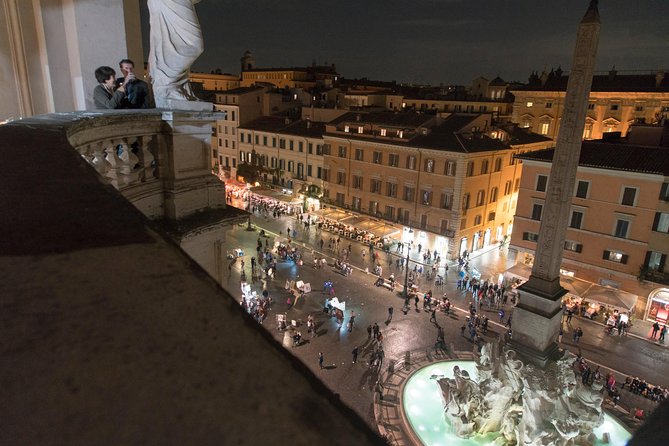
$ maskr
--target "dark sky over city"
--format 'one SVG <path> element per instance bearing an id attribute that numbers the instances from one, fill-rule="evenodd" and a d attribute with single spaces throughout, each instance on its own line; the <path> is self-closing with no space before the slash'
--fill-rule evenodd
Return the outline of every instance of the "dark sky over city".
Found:
<path id="1" fill-rule="evenodd" d="M 410 83 L 449 84 L 467 84 L 480 75 L 491 79 L 498 75 L 507 80 L 526 81 L 531 71 L 555 68 L 569 69 L 578 23 L 589 5 L 587 0 L 345 0 L 202 0 L 196 7 L 205 38 L 205 51 L 193 66 L 193 70 L 208 72 L 219 67 L 223 72 L 238 74 L 240 69 L 239 59 L 247 48 L 253 53 L 257 67 L 284 67 L 334 63 L 342 76 L 349 78 L 361 77 Z M 667 0 L 603 0 L 598 3 L 602 24 L 596 70 L 609 70 L 613 65 L 619 71 L 669 69 L 669 17 Z M 145 53 L 148 52 L 148 22 L 146 2 L 142 2 Z"/>

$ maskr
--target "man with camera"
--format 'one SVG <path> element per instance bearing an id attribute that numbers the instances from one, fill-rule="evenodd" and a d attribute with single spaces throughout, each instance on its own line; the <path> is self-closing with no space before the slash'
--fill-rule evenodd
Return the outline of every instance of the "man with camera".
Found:
<path id="1" fill-rule="evenodd" d="M 148 84 L 142 80 L 137 78 L 134 71 L 134 62 L 128 59 L 124 59 L 119 62 L 119 67 L 123 76 L 116 80 L 118 86 L 125 84 L 125 89 L 126 95 L 121 108 L 131 109 L 146 108 L 153 108 L 154 106 L 151 96 Z"/>

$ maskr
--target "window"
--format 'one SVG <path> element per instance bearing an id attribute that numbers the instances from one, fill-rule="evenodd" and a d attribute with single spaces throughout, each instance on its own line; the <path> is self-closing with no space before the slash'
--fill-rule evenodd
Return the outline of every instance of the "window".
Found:
<path id="1" fill-rule="evenodd" d="M 541 123 L 540 133 L 543 135 L 547 135 L 549 132 L 550 123 Z"/>
<path id="2" fill-rule="evenodd" d="M 488 172 L 489 163 L 488 160 L 483 160 L 481 164 L 481 167 L 480 172 L 483 176 L 483 174 L 487 174 Z"/>
<path id="3" fill-rule="evenodd" d="M 362 134 L 364 131 L 364 127 L 362 126 L 358 126 L 358 134 Z"/>
<path id="4" fill-rule="evenodd" d="M 619 108 L 619 104 L 611 104 L 610 109 L 610 110 L 615 111 L 617 111 Z"/>
<path id="5" fill-rule="evenodd" d="M 240 156 L 239 154 L 240 158 L 240 162 L 242 163 L 244 163 L 246 162 L 246 158 L 245 157 L 246 153 L 242 151 L 239 152 Z"/>
<path id="6" fill-rule="evenodd" d="M 234 158 L 232 158 L 232 167 L 234 168 L 238 167 L 236 165 L 236 159 Z"/>
<path id="7" fill-rule="evenodd" d="M 323 174 L 323 168 L 319 166 L 317 166 L 317 178 L 320 179 L 324 179 Z"/>
<path id="8" fill-rule="evenodd" d="M 341 158 L 345 158 L 346 156 L 346 147 L 344 146 L 339 146 L 338 149 L 338 156 Z"/>
<path id="9" fill-rule="evenodd" d="M 485 200 L 485 194 L 484 190 L 479 190 L 477 194 L 476 202 L 476 206 L 481 206 L 484 204 Z"/>
<path id="10" fill-rule="evenodd" d="M 620 251 L 612 250 L 605 250 L 603 253 L 603 259 L 622 264 L 626 264 L 628 260 L 628 255 L 627 255 Z"/>
<path id="11" fill-rule="evenodd" d="M 389 165 L 393 167 L 398 167 L 399 165 L 399 154 L 390 154 L 389 157 Z"/>
<path id="12" fill-rule="evenodd" d="M 545 108 L 549 109 L 552 108 L 552 103 L 550 102 L 546 102 L 545 107 Z"/>
<path id="13" fill-rule="evenodd" d="M 482 221 L 482 219 L 481 215 L 476 215 L 474 219 L 474 225 L 480 225 Z"/>
<path id="14" fill-rule="evenodd" d="M 535 190 L 538 191 L 542 192 L 546 192 L 546 190 L 548 178 L 546 175 L 537 175 L 536 182 L 536 186 Z"/>
<path id="15" fill-rule="evenodd" d="M 309 154 L 313 154 L 313 143 L 308 143 L 308 152 Z"/>
<path id="16" fill-rule="evenodd" d="M 536 220 L 541 220 L 542 213 L 543 209 L 543 205 L 541 204 L 534 204 L 532 210 L 531 219 Z"/>
<path id="17" fill-rule="evenodd" d="M 425 172 L 432 173 L 434 172 L 434 166 L 435 162 L 434 159 L 426 159 L 424 168 Z"/>
<path id="18" fill-rule="evenodd" d="M 451 209 L 452 207 L 453 195 L 448 193 L 442 193 L 441 196 L 441 208 L 446 209 Z"/>
<path id="19" fill-rule="evenodd" d="M 391 197 L 395 198 L 397 195 L 397 184 L 388 182 L 387 184 L 386 182 L 387 188 L 386 186 L 387 191 L 386 195 L 389 197 Z"/>
<path id="20" fill-rule="evenodd" d="M 304 164 L 302 163 L 298 163 L 297 166 L 297 177 L 300 179 L 304 179 Z"/>
<path id="21" fill-rule="evenodd" d="M 583 212 L 577 211 L 572 211 L 569 227 L 577 229 L 581 229 L 582 225 L 583 217 Z"/>
<path id="22" fill-rule="evenodd" d="M 338 185 L 345 185 L 346 179 L 346 173 L 344 172 L 337 172 L 337 177 L 336 181 Z"/>
<path id="23" fill-rule="evenodd" d="M 279 168 L 280 170 L 284 170 L 285 168 L 285 161 L 284 159 L 280 159 L 279 162 Z"/>
<path id="24" fill-rule="evenodd" d="M 638 112 L 640 112 L 644 110 L 644 107 L 641 105 L 636 105 L 635 107 L 635 111 Z"/>
<path id="25" fill-rule="evenodd" d="M 414 201 L 414 197 L 415 189 L 411 186 L 405 186 L 404 189 L 403 199 L 406 201 L 410 201 L 410 202 Z"/>
<path id="26" fill-rule="evenodd" d="M 307 175 L 308 177 L 312 177 L 313 176 L 312 171 L 312 165 L 307 165 Z"/>
<path id="27" fill-rule="evenodd" d="M 363 177 L 359 175 L 352 175 L 352 187 L 355 189 L 362 189 L 363 185 Z"/>
<path id="28" fill-rule="evenodd" d="M 304 145 L 303 141 L 299 141 L 298 144 L 298 150 L 299 152 L 303 152 L 304 146 Z"/>
<path id="29" fill-rule="evenodd" d="M 454 161 L 447 161 L 445 164 L 445 175 L 450 176 L 455 176 L 456 172 L 456 162 Z"/>
<path id="30" fill-rule="evenodd" d="M 382 152 L 376 151 L 374 151 L 373 154 L 373 163 L 380 164 L 382 164 Z"/>
<path id="31" fill-rule="evenodd" d="M 263 145 L 266 146 L 268 145 L 268 138 L 267 136 L 263 136 Z"/>
<path id="32" fill-rule="evenodd" d="M 504 196 L 505 194 L 505 196 L 510 194 L 511 192 L 511 190 L 512 184 L 510 180 L 505 183 Z"/>
<path id="33" fill-rule="evenodd" d="M 514 183 L 514 191 L 518 192 L 517 191 L 519 190 L 520 182 L 520 178 L 517 178 Z"/>
<path id="34" fill-rule="evenodd" d="M 364 152 L 362 149 L 358 148 L 356 149 L 355 150 L 355 160 L 358 161 L 363 161 L 364 157 Z"/>
<path id="35" fill-rule="evenodd" d="M 292 151 L 294 150 L 294 142 L 293 140 L 289 140 L 289 150 Z"/>
<path id="36" fill-rule="evenodd" d="M 534 242 L 537 242 L 538 240 L 538 234 L 536 233 L 527 232 L 523 232 L 523 240 Z"/>
<path id="37" fill-rule="evenodd" d="M 347 132 L 348 133 L 350 129 L 349 125 L 345 125 L 344 128 L 344 132 Z"/>
<path id="38" fill-rule="evenodd" d="M 577 242 L 573 241 L 566 240 L 564 244 L 564 249 L 570 251 L 578 253 L 582 253 L 582 244 Z"/>
<path id="39" fill-rule="evenodd" d="M 385 137 L 387 134 L 387 133 L 386 129 L 381 129 L 380 131 L 380 135 Z"/>
<path id="40" fill-rule="evenodd" d="M 381 189 L 381 180 L 377 179 L 371 179 L 370 184 L 370 192 L 375 193 L 380 193 Z"/>
<path id="41" fill-rule="evenodd" d="M 595 103 L 589 103 L 587 109 L 590 110 L 594 110 L 595 106 Z"/>
<path id="42" fill-rule="evenodd" d="M 662 272 L 664 272 L 664 268 L 666 263 L 666 254 L 661 253 L 659 252 L 647 251 L 645 260 L 644 265 L 651 270 Z"/>
<path id="43" fill-rule="evenodd" d="M 627 220 L 617 219 L 614 231 L 614 236 L 620 238 L 627 238 L 629 230 L 630 224 L 631 223 Z"/>
<path id="44" fill-rule="evenodd" d="M 368 210 L 370 214 L 375 215 L 378 211 L 378 202 L 374 201 L 370 201 Z"/>
<path id="45" fill-rule="evenodd" d="M 462 209 L 465 210 L 469 209 L 470 194 L 469 193 L 465 193 L 463 196 L 462 205 Z"/>
<path id="46" fill-rule="evenodd" d="M 416 157 L 414 156 L 408 156 L 407 159 L 406 168 L 411 170 L 415 170 L 416 162 Z"/>
<path id="47" fill-rule="evenodd" d="M 432 204 L 432 191 L 428 190 L 421 190 L 421 204 L 429 206 Z"/>
<path id="48" fill-rule="evenodd" d="M 285 149 L 286 147 L 285 143 L 285 139 L 284 138 L 280 138 L 279 141 L 279 148 L 281 149 Z"/>
<path id="49" fill-rule="evenodd" d="M 384 216 L 386 219 L 393 220 L 395 217 L 395 208 L 391 206 L 386 206 L 385 209 Z"/>
<path id="50" fill-rule="evenodd" d="M 272 140 L 272 147 L 277 147 L 277 141 L 276 137 L 273 137 Z"/>
<path id="51" fill-rule="evenodd" d="M 244 140 L 245 134 L 242 132 L 240 132 L 240 142 L 242 142 L 243 144 Z"/>
<path id="52" fill-rule="evenodd" d="M 332 147 L 328 144 L 322 144 L 324 145 L 317 144 L 316 149 L 316 154 L 319 155 L 330 155 L 330 147 Z"/>
<path id="53" fill-rule="evenodd" d="M 495 220 L 496 213 L 493 211 L 494 212 L 489 212 L 487 221 L 490 222 Z"/>
<path id="54" fill-rule="evenodd" d="M 654 231 L 666 233 L 669 233 L 669 213 L 665 213 L 657 212 L 655 215 L 654 221 L 652 229 Z"/>
<path id="55" fill-rule="evenodd" d="M 498 172 L 501 171 L 502 167 L 502 158 L 496 158 L 494 164 L 494 172 Z"/>
<path id="56" fill-rule="evenodd" d="M 337 193 L 336 196 L 336 201 L 337 205 L 342 206 L 344 205 L 345 195 L 342 193 Z"/>
<path id="57" fill-rule="evenodd" d="M 493 203 L 497 201 L 498 189 L 497 187 L 493 187 L 490 192 L 490 197 L 489 199 L 490 203 Z"/>
<path id="58" fill-rule="evenodd" d="M 527 101 L 526 103 L 526 107 L 530 108 L 533 107 L 533 102 L 531 101 Z"/>
<path id="59" fill-rule="evenodd" d="M 440 232 L 443 236 L 444 235 L 448 232 L 449 228 L 449 220 L 443 220 L 442 218 L 440 225 Z"/>
<path id="60" fill-rule="evenodd" d="M 634 206 L 635 204 L 636 193 L 637 189 L 633 187 L 624 187 L 621 202 L 622 205 L 630 206 Z"/>
<path id="61" fill-rule="evenodd" d="M 469 177 L 473 176 L 474 170 L 474 162 L 470 161 L 469 163 L 468 161 L 467 167 L 466 176 Z"/>
<path id="62" fill-rule="evenodd" d="M 322 175 L 322 179 L 325 181 L 329 181 L 329 169 L 325 168 L 322 169 L 319 167 L 321 170 L 321 176 L 319 176 L 319 179 Z"/>
<path id="63" fill-rule="evenodd" d="M 583 181 L 579 180 L 577 184 L 576 193 L 576 197 L 581 198 L 587 198 L 589 187 L 590 182 L 588 181 Z"/>
<path id="64" fill-rule="evenodd" d="M 255 136 L 254 140 L 256 145 L 259 145 L 259 135 L 255 135 Z"/>
<path id="65" fill-rule="evenodd" d="M 290 172 L 293 172 L 294 170 L 294 162 L 292 161 L 288 161 L 288 169 L 286 169 Z"/>
<path id="66" fill-rule="evenodd" d="M 356 210 L 360 210 L 361 206 L 361 199 L 358 197 L 352 197 L 352 208 Z"/>

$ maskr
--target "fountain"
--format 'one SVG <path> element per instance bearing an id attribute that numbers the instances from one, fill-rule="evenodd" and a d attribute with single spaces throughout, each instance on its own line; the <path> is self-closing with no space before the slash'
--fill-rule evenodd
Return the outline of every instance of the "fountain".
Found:
<path id="1" fill-rule="evenodd" d="M 507 350 L 495 357 L 494 347 L 485 347 L 479 360 L 453 360 L 437 362 L 418 369 L 407 380 L 402 391 L 402 407 L 406 424 L 423 444 L 430 446 L 449 445 L 496 446 L 520 444 L 535 445 L 603 445 L 624 446 L 631 437 L 630 432 L 614 418 L 601 410 L 602 395 L 597 387 L 587 387 L 574 377 L 570 359 L 561 359 L 548 369 L 536 369 L 515 359 L 513 351 Z"/>

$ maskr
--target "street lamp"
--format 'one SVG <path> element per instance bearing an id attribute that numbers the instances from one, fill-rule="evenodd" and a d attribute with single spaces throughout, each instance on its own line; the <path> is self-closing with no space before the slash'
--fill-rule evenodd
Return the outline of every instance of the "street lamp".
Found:
<path id="1" fill-rule="evenodd" d="M 248 201 L 247 210 L 249 213 L 246 231 L 254 231 L 254 228 L 252 227 L 251 216 L 252 216 L 251 199 L 252 192 L 251 191 L 250 185 L 247 185 L 248 197 Z"/>

